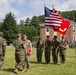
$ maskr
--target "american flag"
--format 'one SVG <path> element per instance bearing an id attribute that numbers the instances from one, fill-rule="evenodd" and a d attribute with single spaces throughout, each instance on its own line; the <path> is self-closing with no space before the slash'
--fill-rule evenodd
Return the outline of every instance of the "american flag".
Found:
<path id="1" fill-rule="evenodd" d="M 45 25 L 48 26 L 56 26 L 60 27 L 62 22 L 62 17 L 57 13 L 59 12 L 54 9 L 52 10 L 48 9 L 50 8 L 45 7 Z"/>

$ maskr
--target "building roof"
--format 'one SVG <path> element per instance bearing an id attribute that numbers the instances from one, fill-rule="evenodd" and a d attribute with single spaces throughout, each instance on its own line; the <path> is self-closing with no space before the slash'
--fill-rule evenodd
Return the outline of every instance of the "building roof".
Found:
<path id="1" fill-rule="evenodd" d="M 72 21 L 71 20 L 71 25 L 74 26 L 76 26 L 76 22 Z"/>
<path id="2" fill-rule="evenodd" d="M 41 26 L 45 26 L 45 24 L 43 22 L 42 24 L 38 24 Z"/>

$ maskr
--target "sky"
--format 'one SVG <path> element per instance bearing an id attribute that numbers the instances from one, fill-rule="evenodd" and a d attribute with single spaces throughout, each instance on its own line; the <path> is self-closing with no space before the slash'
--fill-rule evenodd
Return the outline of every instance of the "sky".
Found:
<path id="1" fill-rule="evenodd" d="M 5 17 L 6 14 L 10 12 L 14 13 L 14 15 L 16 18 L 18 24 L 20 20 L 26 20 L 26 18 L 30 18 L 30 19 L 34 16 L 44 15 L 44 3 L 45 5 L 45 6 L 51 9 L 52 9 L 52 5 L 54 5 L 54 8 L 59 11 L 63 11 L 76 10 L 76 0 L 0 0 L 0 21 L 2 22 Z"/>

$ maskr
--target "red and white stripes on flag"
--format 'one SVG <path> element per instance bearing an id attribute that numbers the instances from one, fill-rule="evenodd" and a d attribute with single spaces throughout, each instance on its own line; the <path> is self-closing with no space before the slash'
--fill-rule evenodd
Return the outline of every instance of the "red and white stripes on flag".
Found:
<path id="1" fill-rule="evenodd" d="M 45 24 L 46 26 L 61 26 L 61 23 L 62 23 L 62 19 L 61 19 L 61 16 L 58 14 L 58 12 L 54 9 L 54 10 L 50 10 L 51 9 L 45 8 Z M 49 13 L 48 12 L 49 12 Z M 48 14 L 47 13 L 48 13 Z"/>

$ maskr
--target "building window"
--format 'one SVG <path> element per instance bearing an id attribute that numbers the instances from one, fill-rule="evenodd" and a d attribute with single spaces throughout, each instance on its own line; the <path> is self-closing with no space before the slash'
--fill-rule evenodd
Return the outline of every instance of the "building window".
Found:
<path id="1" fill-rule="evenodd" d="M 75 36 L 73 36 L 73 40 L 75 40 L 76 38 Z"/>
<path id="2" fill-rule="evenodd" d="M 49 30 L 49 27 L 46 27 L 46 32 L 49 32 L 50 28 Z"/>
<path id="3" fill-rule="evenodd" d="M 75 41 L 75 37 L 74 35 L 74 39 Z"/>
<path id="4" fill-rule="evenodd" d="M 46 35 L 47 36 L 51 35 L 50 34 L 50 27 L 48 26 L 47 25 L 45 29 Z"/>
<path id="5" fill-rule="evenodd" d="M 73 27 L 72 31 L 75 32 L 75 27 Z"/>

